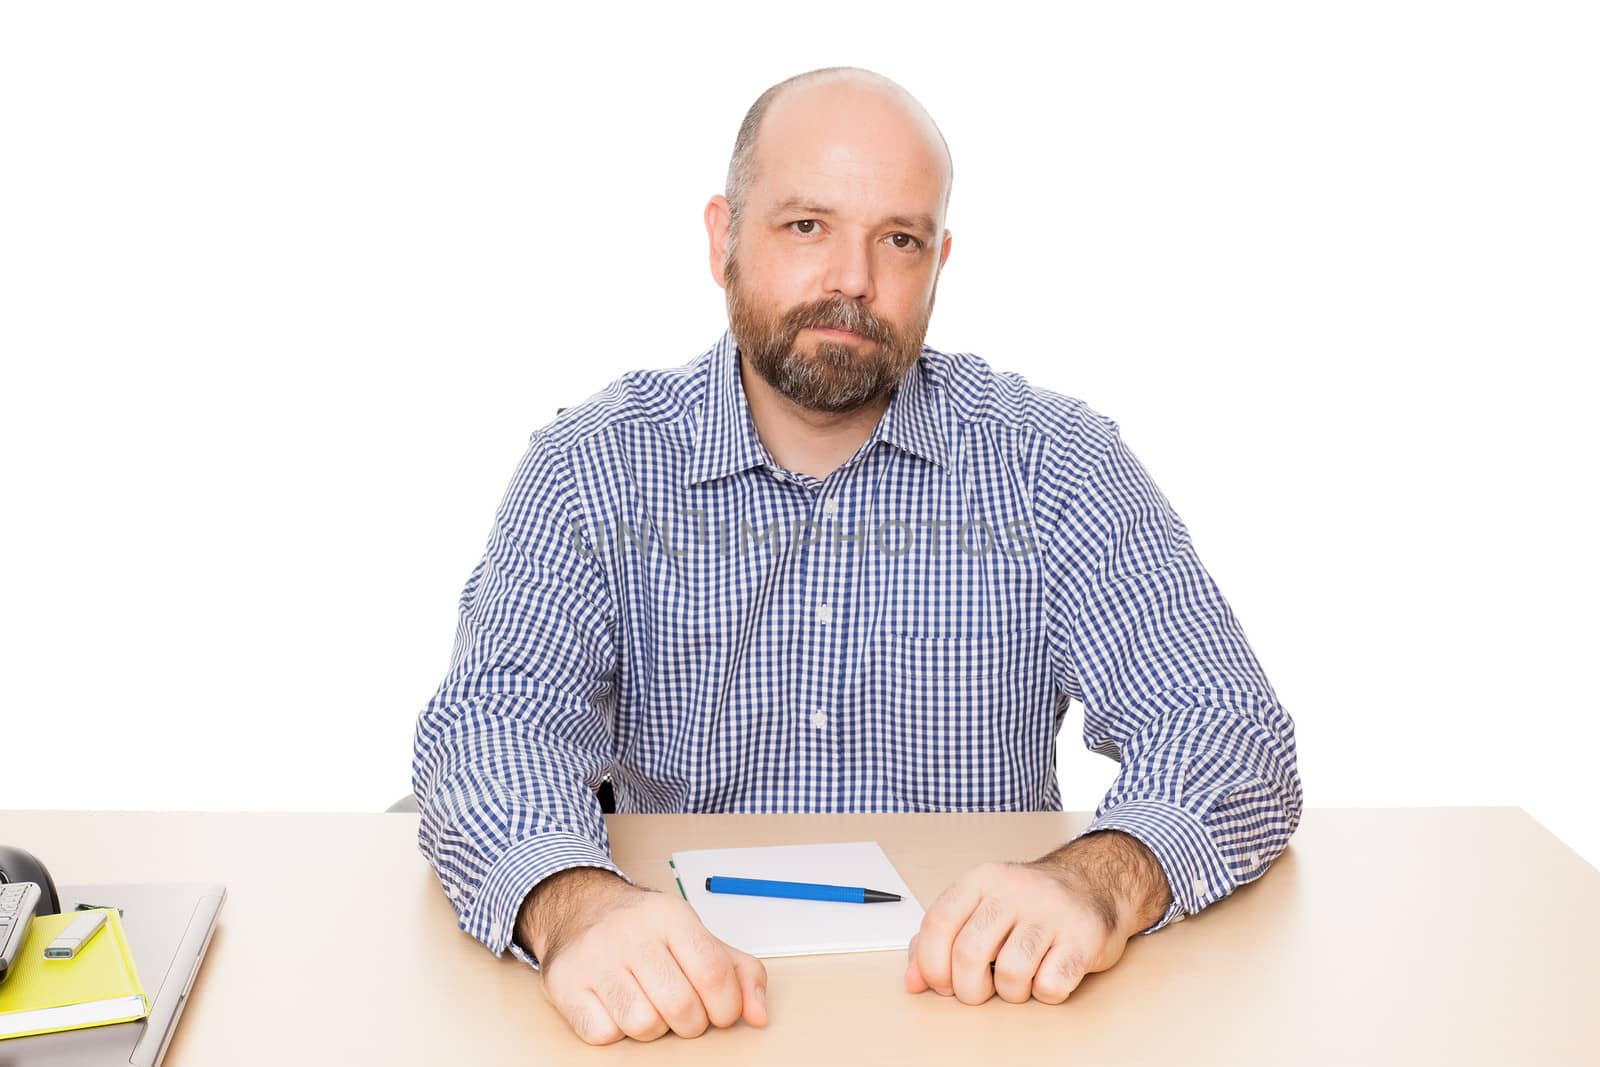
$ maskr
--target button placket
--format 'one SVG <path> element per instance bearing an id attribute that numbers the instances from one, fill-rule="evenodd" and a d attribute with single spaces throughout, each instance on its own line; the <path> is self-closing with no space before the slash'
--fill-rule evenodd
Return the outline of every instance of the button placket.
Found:
<path id="1" fill-rule="evenodd" d="M 850 585 L 856 569 L 865 566 L 851 542 L 840 543 L 841 513 L 849 512 L 842 497 L 855 476 L 849 465 L 823 481 L 813 515 L 822 533 L 808 550 L 811 565 L 806 567 L 810 626 L 806 636 L 814 644 L 813 671 L 806 688 L 808 733 L 832 770 L 834 804 L 843 806 L 851 789 L 852 771 L 844 762 L 849 738 L 840 713 L 848 709 L 834 705 L 841 696 L 841 673 L 849 655 L 848 634 L 842 627 L 851 620 Z"/>

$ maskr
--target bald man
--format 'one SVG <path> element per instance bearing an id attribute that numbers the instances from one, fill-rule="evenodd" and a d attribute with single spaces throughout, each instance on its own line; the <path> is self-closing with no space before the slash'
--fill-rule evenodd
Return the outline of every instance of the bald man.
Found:
<path id="1" fill-rule="evenodd" d="M 1298 826 L 1302 802 L 1293 729 L 1221 594 L 1195 555 L 1184 525 L 1122 442 L 1116 424 L 1076 400 L 923 343 L 940 272 L 950 253 L 951 156 L 932 118 L 895 82 L 856 68 L 824 68 L 778 83 L 755 101 L 739 130 L 725 190 L 705 207 L 712 277 L 726 290 L 729 328 L 711 349 L 680 368 L 632 372 L 533 435 L 462 597 L 452 670 L 418 720 L 412 780 L 422 813 L 419 843 L 472 936 L 543 971 L 545 995 L 588 1043 L 768 1022 L 764 965 L 710 934 L 683 900 L 636 886 L 612 861 L 596 788 L 609 778 L 619 812 L 1061 810 L 1053 744 L 1071 699 L 1084 705 L 1084 741 L 1121 768 L 1085 830 L 1045 857 L 999 857 L 963 875 L 932 904 L 909 947 L 904 990 L 982 1001 L 1064 1001 L 1086 975 L 1115 965 L 1129 939 L 1183 919 L 1265 872 Z"/>

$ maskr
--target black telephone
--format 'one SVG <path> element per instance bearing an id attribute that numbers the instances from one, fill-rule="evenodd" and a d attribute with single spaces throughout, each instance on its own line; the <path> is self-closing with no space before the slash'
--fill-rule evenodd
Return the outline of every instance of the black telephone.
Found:
<path id="1" fill-rule="evenodd" d="M 53 880 L 41 862 L 31 854 L 19 848 L 0 845 L 0 884 L 23 882 L 33 882 L 39 885 L 42 891 L 42 897 L 35 911 L 36 915 L 50 915 L 59 913 L 59 900 Z"/>
<path id="2" fill-rule="evenodd" d="M 33 917 L 37 915 L 53 915 L 59 912 L 59 897 L 51 876 L 40 861 L 23 849 L 0 845 L 0 981 L 4 980 L 25 938 Z"/>

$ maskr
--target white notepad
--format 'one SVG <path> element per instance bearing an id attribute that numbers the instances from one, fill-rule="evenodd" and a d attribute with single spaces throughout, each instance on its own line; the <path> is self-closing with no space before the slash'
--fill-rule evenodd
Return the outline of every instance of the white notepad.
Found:
<path id="1" fill-rule="evenodd" d="M 903 951 L 919 928 L 925 913 L 877 842 L 857 842 L 698 850 L 672 853 L 671 858 L 686 898 L 713 936 L 756 957 L 895 950 Z M 706 878 L 711 875 L 822 883 L 880 890 L 901 895 L 899 902 L 862 904 L 709 893 L 705 888 Z"/>

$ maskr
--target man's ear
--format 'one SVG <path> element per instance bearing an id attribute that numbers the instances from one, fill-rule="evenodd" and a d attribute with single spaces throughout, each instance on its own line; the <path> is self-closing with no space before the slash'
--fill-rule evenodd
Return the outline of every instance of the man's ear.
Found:
<path id="1" fill-rule="evenodd" d="M 712 197 L 704 210 L 704 218 L 709 240 L 710 269 L 714 280 L 719 287 L 726 288 L 724 266 L 731 219 L 731 208 L 725 196 L 719 194 Z"/>
<path id="2" fill-rule="evenodd" d="M 939 263 L 939 268 L 942 269 L 949 257 L 952 245 L 952 236 L 951 231 L 947 228 L 944 233 Z"/>

